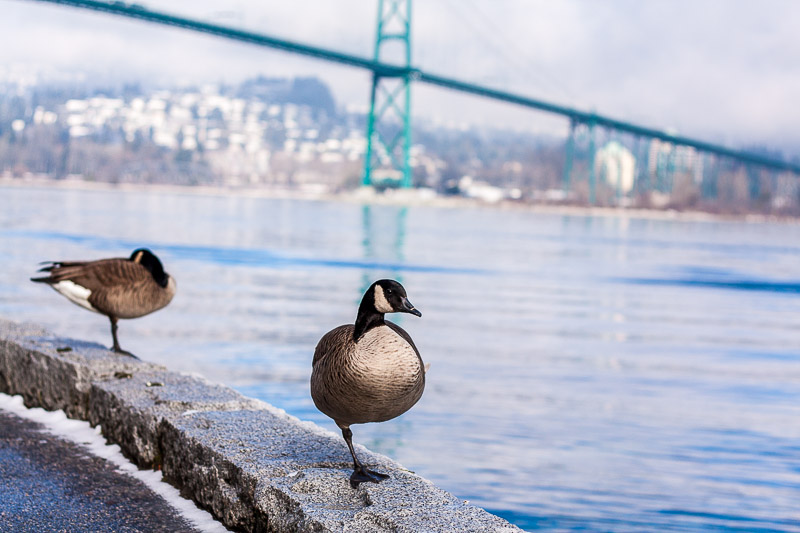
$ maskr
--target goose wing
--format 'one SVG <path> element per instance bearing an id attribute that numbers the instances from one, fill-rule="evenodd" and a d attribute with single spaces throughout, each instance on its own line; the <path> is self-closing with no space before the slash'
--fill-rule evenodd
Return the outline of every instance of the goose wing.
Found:
<path id="1" fill-rule="evenodd" d="M 83 298 L 96 310 L 124 317 L 140 315 L 147 307 L 147 302 L 139 301 L 146 292 L 155 285 L 152 275 L 141 265 L 124 258 L 116 258 L 87 262 L 53 262 L 39 270 L 50 274 L 46 276 L 32 279 L 34 281 L 47 283 L 58 287 L 58 283 L 67 281 L 89 291 Z M 135 309 L 127 309 L 134 305 Z"/>
<path id="2" fill-rule="evenodd" d="M 329 354 L 341 352 L 345 352 L 348 345 L 353 343 L 353 336 L 354 326 L 352 325 L 342 325 L 328 332 L 321 338 L 316 347 L 312 363 L 312 366 Z"/>
<path id="3" fill-rule="evenodd" d="M 114 287 L 135 285 L 152 279 L 150 273 L 141 265 L 124 258 L 116 258 L 85 262 L 52 262 L 40 269 L 40 272 L 49 272 L 48 276 L 37 278 L 31 280 L 53 284 L 63 281 L 70 281 L 94 292 Z"/>

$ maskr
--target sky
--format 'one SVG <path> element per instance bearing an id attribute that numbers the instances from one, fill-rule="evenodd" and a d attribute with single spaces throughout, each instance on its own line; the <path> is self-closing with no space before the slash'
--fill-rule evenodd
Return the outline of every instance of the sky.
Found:
<path id="1" fill-rule="evenodd" d="M 412 63 L 425 71 L 489 86 L 737 148 L 763 146 L 800 156 L 800 31 L 800 2 L 793 0 L 505 0 L 415 0 L 412 19 Z M 92 77 L 131 81 L 143 80 L 159 85 L 235 82 L 254 76 L 318 76 L 330 85 L 339 105 L 368 106 L 370 76 L 357 69 L 181 30 L 30 0 L 0 0 L 0 71 L 18 68 L 90 73 Z M 231 0 L 142 0 L 143 6 L 367 57 L 373 54 L 378 0 Z M 416 83 L 411 94 L 414 117 L 446 125 L 519 129 L 553 135 L 566 135 L 568 124 L 564 118 Z"/>

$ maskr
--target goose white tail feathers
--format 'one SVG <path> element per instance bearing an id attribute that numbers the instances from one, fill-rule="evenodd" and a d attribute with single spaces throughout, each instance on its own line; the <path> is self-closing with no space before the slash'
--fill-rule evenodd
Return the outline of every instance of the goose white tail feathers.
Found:
<path id="1" fill-rule="evenodd" d="M 99 313 L 99 311 L 93 307 L 89 300 L 91 296 L 92 291 L 68 279 L 53 283 L 50 285 L 58 292 L 74 303 L 88 310 Z"/>

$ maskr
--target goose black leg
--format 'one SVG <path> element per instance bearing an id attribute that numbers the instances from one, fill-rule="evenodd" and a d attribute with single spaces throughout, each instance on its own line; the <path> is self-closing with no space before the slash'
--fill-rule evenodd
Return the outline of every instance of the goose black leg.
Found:
<path id="1" fill-rule="evenodd" d="M 350 484 L 353 489 L 357 488 L 361 482 L 369 482 L 378 483 L 391 477 L 388 475 L 370 470 L 363 466 L 361 462 L 357 459 L 352 442 L 352 432 L 349 427 L 342 427 L 342 434 L 347 444 L 354 461 L 354 471 L 350 478 Z"/>
<path id="2" fill-rule="evenodd" d="M 113 340 L 113 344 L 112 349 L 114 352 L 129 356 L 135 359 L 139 359 L 135 355 L 127 351 L 122 349 L 119 344 L 117 336 L 117 324 L 118 320 L 116 317 L 110 316 L 109 318 L 111 322 L 111 331 Z"/>

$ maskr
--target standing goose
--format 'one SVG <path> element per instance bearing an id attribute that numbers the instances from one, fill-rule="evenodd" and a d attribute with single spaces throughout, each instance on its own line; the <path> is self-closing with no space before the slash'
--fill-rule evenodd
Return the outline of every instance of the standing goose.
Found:
<path id="1" fill-rule="evenodd" d="M 115 258 L 84 262 L 46 262 L 39 272 L 49 272 L 49 276 L 34 278 L 30 281 L 47 283 L 54 289 L 72 302 L 87 309 L 107 316 L 110 320 L 114 352 L 134 356 L 129 352 L 121 349 L 117 337 L 117 319 L 138 318 L 163 308 L 171 301 L 176 291 L 175 279 L 165 272 L 161 262 L 150 250 L 142 248 L 134 251 L 129 258 Z"/>
<path id="2" fill-rule="evenodd" d="M 366 469 L 356 456 L 353 446 L 350 425 L 390 420 L 408 411 L 421 397 L 425 383 L 425 369 L 418 350 L 408 333 L 394 323 L 384 320 L 384 313 L 402 312 L 423 316 L 409 301 L 402 285 L 394 280 L 379 280 L 372 284 L 364 295 L 359 307 L 355 324 L 340 326 L 323 335 L 315 349 L 311 382 L 311 394 L 317 408 L 332 419 L 341 430 L 353 459 L 354 471 L 350 478 L 350 485 L 356 489 L 361 482 L 380 482 L 390 476 Z"/>

